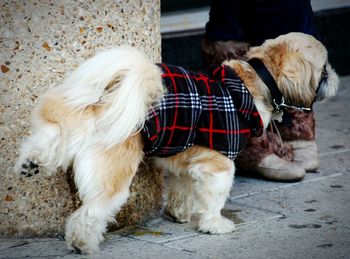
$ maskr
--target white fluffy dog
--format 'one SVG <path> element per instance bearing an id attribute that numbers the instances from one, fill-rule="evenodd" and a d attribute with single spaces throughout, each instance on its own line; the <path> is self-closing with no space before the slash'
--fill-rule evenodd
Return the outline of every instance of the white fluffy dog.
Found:
<path id="1" fill-rule="evenodd" d="M 162 77 L 164 73 L 158 66 L 148 62 L 142 54 L 133 48 L 119 47 L 101 53 L 84 63 L 58 87 L 49 91 L 40 98 L 32 118 L 32 134 L 23 142 L 19 159 L 15 171 L 26 176 L 31 176 L 42 171 L 50 175 L 61 169 L 65 170 L 73 164 L 75 182 L 83 205 L 69 217 L 66 229 L 66 239 L 69 248 L 86 253 L 97 252 L 108 222 L 113 220 L 115 215 L 128 198 L 130 184 L 146 152 L 144 149 L 149 139 L 144 132 L 145 123 L 155 112 L 163 109 L 160 104 L 172 94 L 164 87 Z M 266 42 L 260 46 L 251 48 L 248 54 L 249 59 L 260 59 L 271 75 L 283 97 L 279 102 L 265 82 L 258 74 L 251 64 L 240 60 L 232 60 L 224 62 L 223 68 L 232 70 L 240 80 L 238 84 L 240 90 L 251 97 L 262 127 L 266 128 L 271 119 L 280 117 L 284 106 L 293 106 L 305 110 L 311 107 L 314 101 L 335 95 L 338 85 L 338 77 L 327 62 L 327 52 L 324 46 L 313 37 L 299 33 L 291 33 Z M 169 155 L 154 156 L 156 165 L 169 172 L 169 190 L 166 210 L 177 222 L 193 222 L 198 230 L 206 233 L 217 234 L 232 232 L 235 227 L 233 222 L 223 217 L 221 212 L 232 185 L 235 169 L 233 161 L 234 156 L 221 150 L 216 151 L 216 143 L 197 145 L 200 132 L 206 132 L 197 125 L 194 132 L 193 141 L 188 142 L 183 149 L 173 149 Z M 205 97 L 200 97 L 198 107 L 204 112 L 206 102 L 210 106 L 215 98 L 208 101 Z M 231 81 L 226 78 L 220 86 L 225 90 L 225 84 Z M 175 138 L 174 128 L 169 127 L 171 136 Z M 234 107 L 227 111 L 237 112 Z M 178 101 L 177 96 L 174 102 L 179 105 Z M 174 117 L 182 117 L 181 113 Z M 251 133 L 248 125 L 247 130 Z"/>

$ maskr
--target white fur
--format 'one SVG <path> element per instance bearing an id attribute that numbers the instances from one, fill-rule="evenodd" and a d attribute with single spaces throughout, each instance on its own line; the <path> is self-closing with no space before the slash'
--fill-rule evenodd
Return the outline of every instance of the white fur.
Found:
<path id="1" fill-rule="evenodd" d="M 264 128 L 265 129 L 267 128 L 271 120 L 273 115 L 276 116 L 272 119 L 280 120 L 280 118 L 279 116 L 278 118 L 276 113 L 272 114 L 271 112 L 267 110 L 265 106 L 261 101 L 254 99 L 254 104 L 256 107 L 262 120 Z M 281 116 L 280 113 L 279 115 Z"/>
<path id="2" fill-rule="evenodd" d="M 39 165 L 39 171 L 43 171 L 51 175 L 61 169 L 65 170 L 73 163 L 75 181 L 83 206 L 70 217 L 66 228 L 67 242 L 69 248 L 76 247 L 84 253 L 91 253 L 96 251 L 106 229 L 107 222 L 112 220 L 114 215 L 126 201 L 129 194 L 129 187 L 132 178 L 126 181 L 124 190 L 120 191 L 112 198 L 106 197 L 104 183 L 101 178 L 100 165 L 104 163 L 105 152 L 116 145 L 121 144 L 131 135 L 136 133 L 142 125 L 148 112 L 152 107 L 163 95 L 163 87 L 158 67 L 147 61 L 140 52 L 132 48 L 121 47 L 104 52 L 89 60 L 65 80 L 64 84 L 50 91 L 41 97 L 32 117 L 32 134 L 23 141 L 18 161 L 15 167 L 16 172 L 24 172 L 23 165 L 29 166 L 29 161 Z M 70 111 L 68 112 L 52 116 L 55 122 L 44 120 L 42 113 L 52 101 L 64 103 L 61 109 Z M 101 110 L 102 116 L 98 117 L 91 113 L 85 113 L 92 105 Z M 135 172 L 139 161 L 135 160 Z"/>
<path id="3" fill-rule="evenodd" d="M 67 222 L 65 237 L 67 244 L 69 250 L 81 250 L 79 252 L 86 254 L 96 254 L 99 250 L 98 246 L 101 241 L 103 241 L 103 235 L 106 231 L 107 223 L 115 220 L 114 218 L 116 213 L 127 200 L 129 196 L 129 183 L 124 190 L 108 200 L 104 199 L 104 197 L 96 195 L 96 197 L 100 197 L 85 203 L 81 207 L 70 216 Z"/>
<path id="4" fill-rule="evenodd" d="M 71 76 L 66 79 L 62 90 L 67 103 L 77 109 L 83 109 L 90 105 L 108 105 L 107 109 L 100 118 L 96 119 L 96 129 L 101 141 L 103 141 L 110 146 L 121 142 L 142 127 L 149 110 L 153 103 L 163 95 L 163 89 L 158 67 L 152 64 L 136 49 L 125 46 L 108 50 L 97 55 L 80 66 Z"/>
<path id="5" fill-rule="evenodd" d="M 235 228 L 233 222 L 221 216 L 221 210 L 224 206 L 226 200 L 232 187 L 235 168 L 233 161 L 221 155 L 224 162 L 227 166 L 227 170 L 222 172 L 209 172 L 206 165 L 202 163 L 203 159 L 210 159 L 211 151 L 203 151 L 195 157 L 190 156 L 189 159 L 192 159 L 191 163 L 184 167 L 180 165 L 184 161 L 183 158 L 176 159 L 156 158 L 156 165 L 169 172 L 168 193 L 166 209 L 177 221 L 182 223 L 191 221 L 191 224 L 197 229 L 202 232 L 213 234 L 231 233 Z M 196 162 L 197 158 L 200 162 Z"/>
<path id="6" fill-rule="evenodd" d="M 233 222 L 221 216 L 221 210 L 224 206 L 225 202 L 229 195 L 230 190 L 232 186 L 235 168 L 232 161 L 232 167 L 227 171 L 223 172 L 203 173 L 200 169 L 200 167 L 195 167 L 189 172 L 194 180 L 193 190 L 194 189 L 193 195 L 192 222 L 196 227 L 198 224 L 198 230 L 205 233 L 216 234 L 230 233 L 236 228 Z"/>
<path id="7" fill-rule="evenodd" d="M 57 155 L 62 153 L 62 144 L 60 141 L 60 128 L 56 125 L 51 125 L 33 116 L 32 125 L 36 125 L 37 127 L 35 130 L 33 127 L 33 134 L 29 137 L 25 138 L 21 146 L 20 155 L 14 169 L 17 173 L 22 171 L 22 165 L 27 163 L 28 160 L 39 164 L 39 170 L 42 169 L 49 175 L 56 173 L 59 167 L 64 167 L 64 157 L 61 155 Z"/>

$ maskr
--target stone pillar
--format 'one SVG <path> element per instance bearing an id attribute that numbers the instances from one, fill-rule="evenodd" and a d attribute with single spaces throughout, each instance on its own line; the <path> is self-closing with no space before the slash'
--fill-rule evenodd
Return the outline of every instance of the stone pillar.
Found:
<path id="1" fill-rule="evenodd" d="M 155 62 L 160 62 L 160 0 L 124 0 L 112 1 L 105 0 L 63 1 L 47 0 L 5 1 L 0 2 L 0 62 L 1 66 L 0 77 L 0 213 L 0 235 L 29 236 L 50 236 L 63 233 L 66 218 L 78 207 L 79 203 L 71 174 L 61 172 L 51 177 L 42 175 L 29 178 L 24 178 L 13 173 L 13 169 L 22 137 L 30 133 L 30 114 L 39 96 L 47 90 L 61 83 L 64 77 L 97 51 L 112 46 L 126 44 L 136 47 L 143 51 Z M 162 179 L 160 172 L 153 169 L 150 165 L 143 164 L 132 184 L 132 193 L 127 205 L 117 216 L 119 227 L 125 225 L 139 223 L 160 210 Z"/>

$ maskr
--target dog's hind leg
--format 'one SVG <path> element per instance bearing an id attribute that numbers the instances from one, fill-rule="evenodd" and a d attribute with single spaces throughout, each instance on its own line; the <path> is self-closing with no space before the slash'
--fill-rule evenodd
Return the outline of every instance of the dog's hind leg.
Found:
<path id="1" fill-rule="evenodd" d="M 50 175 L 54 174 L 57 171 L 59 167 L 63 166 L 64 160 L 64 156 L 62 146 L 62 132 L 58 121 L 59 117 L 58 113 L 62 111 L 62 105 L 58 103 L 58 101 L 43 97 L 38 106 L 34 111 L 32 117 L 32 131 L 31 135 L 25 138 L 21 146 L 19 157 L 15 166 L 15 171 L 25 176 L 29 177 L 42 171 Z M 52 119 L 54 113 L 55 120 Z"/>
<path id="2" fill-rule="evenodd" d="M 192 208 L 193 188 L 193 180 L 191 176 L 187 173 L 187 168 L 188 164 L 186 161 L 187 156 L 183 155 L 187 152 L 183 152 L 174 156 L 166 158 L 155 158 L 156 166 L 163 169 L 167 174 L 165 178 L 165 194 L 166 192 L 165 203 L 164 216 L 169 219 L 176 222 L 181 223 L 185 223 L 190 221 Z"/>
<path id="3" fill-rule="evenodd" d="M 216 234 L 231 233 L 235 228 L 234 223 L 221 215 L 221 211 L 225 204 L 225 202 L 229 195 L 232 186 L 235 169 L 234 162 L 225 156 L 215 151 L 205 148 L 200 147 L 197 151 L 191 154 L 192 163 L 188 167 L 188 171 L 194 180 L 193 190 L 193 205 L 191 222 L 200 231 L 205 233 Z"/>
<path id="4" fill-rule="evenodd" d="M 225 218 L 221 214 L 221 210 L 224 206 L 225 202 L 228 197 L 233 181 L 234 173 L 235 169 L 233 161 L 218 152 L 198 146 L 194 146 L 181 153 L 169 158 L 158 159 L 158 164 L 164 168 L 174 173 L 180 174 L 187 174 L 191 179 L 186 183 L 193 186 L 186 189 L 186 193 L 191 199 L 192 210 L 185 215 L 191 214 L 191 222 L 199 231 L 207 233 L 216 234 L 228 233 L 234 231 L 235 227 L 233 222 Z M 179 187 L 177 188 L 178 194 L 175 190 L 169 193 L 168 202 L 168 206 L 175 217 L 181 215 L 178 211 L 182 211 L 185 206 L 187 200 L 182 198 L 185 194 L 180 192 L 184 189 Z M 171 184 L 174 186 L 181 186 L 181 181 L 176 184 Z M 179 203 L 173 201 L 183 201 Z"/>
<path id="5" fill-rule="evenodd" d="M 221 215 L 221 211 L 225 204 L 225 202 L 228 197 L 233 182 L 234 170 L 234 165 L 232 161 L 232 165 L 222 171 L 213 171 L 209 172 L 205 170 L 197 170 L 189 171 L 195 180 L 194 187 L 194 194 L 192 216 L 191 221 L 198 230 L 205 233 L 214 234 L 220 234 L 233 232 L 235 229 L 235 225 L 231 220 L 227 219 Z M 198 167 L 207 167 L 203 163 L 202 165 L 198 165 Z"/>
<path id="6" fill-rule="evenodd" d="M 69 249 L 80 253 L 89 254 L 98 252 L 98 244 L 102 241 L 108 222 L 113 222 L 116 213 L 127 200 L 129 193 L 129 189 L 132 179 L 135 174 L 143 155 L 140 137 L 137 135 L 130 138 L 122 144 L 110 148 L 102 147 L 85 150 L 76 159 L 74 164 L 75 174 L 75 180 L 83 205 L 69 217 L 66 227 L 66 235 L 67 245 Z"/>
<path id="7" fill-rule="evenodd" d="M 177 175 L 173 172 L 169 172 L 169 175 L 167 181 L 167 186 L 166 188 L 167 192 L 167 196 L 165 208 L 164 215 L 169 218 L 169 219 L 179 223 L 184 223 L 189 222 L 191 217 L 192 203 L 192 195 L 193 189 L 192 191 L 193 182 L 192 178 L 187 174 L 183 174 Z"/>

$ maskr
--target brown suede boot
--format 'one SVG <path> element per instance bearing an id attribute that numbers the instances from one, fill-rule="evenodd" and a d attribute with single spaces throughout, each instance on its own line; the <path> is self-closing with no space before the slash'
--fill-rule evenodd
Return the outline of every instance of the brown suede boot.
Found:
<path id="1" fill-rule="evenodd" d="M 301 167 L 291 162 L 285 160 L 279 157 L 275 154 L 270 154 L 262 159 L 255 168 L 250 169 L 261 177 L 271 180 L 278 181 L 284 181 L 288 182 L 293 181 L 299 181 L 303 179 L 305 175 L 305 170 Z"/>
<path id="2" fill-rule="evenodd" d="M 261 137 L 250 139 L 244 149 L 239 155 L 236 160 L 237 168 L 242 171 L 246 171 L 263 178 L 276 181 L 298 181 L 304 178 L 305 172 L 303 168 L 291 162 L 293 159 L 293 152 L 291 144 L 281 143 L 277 134 L 270 132 L 265 132 Z"/>
<path id="3" fill-rule="evenodd" d="M 292 145 L 294 155 L 293 164 L 298 165 L 298 166 L 303 168 L 308 172 L 316 172 L 316 171 L 319 167 L 319 163 L 317 146 L 315 142 L 316 141 L 295 140 L 297 141 L 293 141 L 287 142 L 288 144 Z"/>
<path id="4" fill-rule="evenodd" d="M 278 127 L 283 141 L 289 144 L 293 147 L 293 152 L 294 156 L 293 163 L 304 168 L 308 172 L 314 172 L 318 169 L 319 165 L 318 153 L 317 146 L 315 140 L 315 121 L 313 113 L 305 113 L 294 110 L 288 110 L 289 113 L 292 119 L 292 125 L 290 128 L 280 125 Z"/>

